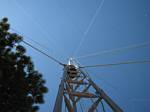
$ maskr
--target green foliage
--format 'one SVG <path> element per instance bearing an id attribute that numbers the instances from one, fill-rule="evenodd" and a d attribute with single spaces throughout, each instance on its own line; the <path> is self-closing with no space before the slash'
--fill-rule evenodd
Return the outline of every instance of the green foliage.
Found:
<path id="1" fill-rule="evenodd" d="M 43 95 L 48 92 L 47 86 L 46 88 L 45 85 L 45 80 L 43 80 L 42 75 L 37 71 L 35 71 L 33 62 L 32 62 L 30 57 L 25 54 L 27 50 L 22 46 L 18 44 L 24 39 L 22 37 L 14 33 L 9 32 L 9 29 L 10 25 L 8 24 L 8 20 L 7 18 L 3 18 L 0 22 L 0 108 L 0 112 L 35 112 L 39 109 L 38 104 L 44 103 Z"/>

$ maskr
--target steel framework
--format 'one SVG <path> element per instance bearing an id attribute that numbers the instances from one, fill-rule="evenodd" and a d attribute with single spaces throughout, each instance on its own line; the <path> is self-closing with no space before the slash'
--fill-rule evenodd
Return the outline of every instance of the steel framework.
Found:
<path id="1" fill-rule="evenodd" d="M 64 71 L 62 79 L 61 77 L 61 82 L 59 86 L 59 88 L 56 100 L 54 107 L 53 112 L 62 112 L 62 104 L 63 100 L 67 109 L 66 111 L 69 112 L 76 112 L 78 111 L 78 107 L 81 99 L 88 99 L 92 101 L 92 104 L 87 108 L 85 110 L 85 108 L 81 111 L 90 112 L 99 112 L 98 109 L 98 105 L 102 105 L 102 110 L 103 112 L 107 111 L 105 110 L 103 102 L 104 102 L 115 112 L 123 112 L 123 110 L 107 95 L 100 87 L 96 85 L 88 75 L 75 64 L 70 61 L 69 60 L 69 64 L 65 65 L 64 66 Z"/>

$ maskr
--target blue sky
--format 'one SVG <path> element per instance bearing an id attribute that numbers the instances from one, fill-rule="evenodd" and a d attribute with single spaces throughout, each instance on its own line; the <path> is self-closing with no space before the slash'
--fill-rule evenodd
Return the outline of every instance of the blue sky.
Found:
<path id="1" fill-rule="evenodd" d="M 24 36 L 24 39 L 29 42 L 65 63 L 67 63 L 68 58 L 81 56 L 85 55 L 123 47 L 141 43 L 150 42 L 150 0 L 37 0 L 0 0 L 0 17 L 8 17 L 11 24 L 11 27 Z M 126 111 L 129 112 L 140 112 L 144 110 L 144 112 L 149 112 L 150 110 L 149 103 L 150 105 L 150 87 L 149 89 L 150 81 L 150 64 L 134 64 L 130 65 L 124 65 L 111 67 L 95 68 L 86 69 L 92 78 L 104 91 Z M 35 51 L 26 45 L 28 51 L 27 54 L 31 56 L 36 66 L 36 69 L 39 70 L 47 81 L 46 85 L 49 87 L 49 93 L 45 97 L 45 104 L 41 105 L 40 112 L 51 112 L 53 108 L 58 87 L 63 70 L 62 67 L 50 60 L 46 57 Z M 149 52 L 150 46 L 129 50 L 125 50 L 115 53 L 110 53 L 78 59 L 78 61 L 84 65 L 111 63 L 129 60 L 140 60 L 150 58 L 150 54 Z M 41 43 L 45 48 L 41 47 L 29 40 L 29 38 Z"/>

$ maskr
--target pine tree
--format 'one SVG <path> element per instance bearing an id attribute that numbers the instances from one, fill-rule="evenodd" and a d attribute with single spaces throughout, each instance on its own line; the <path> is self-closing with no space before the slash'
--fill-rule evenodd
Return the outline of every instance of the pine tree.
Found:
<path id="1" fill-rule="evenodd" d="M 7 18 L 3 18 L 0 22 L 0 112 L 35 112 L 39 109 L 38 105 L 44 103 L 44 98 L 43 96 L 45 92 L 46 94 L 48 90 L 45 85 L 45 81 L 40 73 L 34 69 L 34 65 L 30 57 L 26 55 L 26 49 L 22 46 L 19 44 L 23 39 L 24 38 L 15 33 L 11 33 L 9 30 L 10 26 Z"/>

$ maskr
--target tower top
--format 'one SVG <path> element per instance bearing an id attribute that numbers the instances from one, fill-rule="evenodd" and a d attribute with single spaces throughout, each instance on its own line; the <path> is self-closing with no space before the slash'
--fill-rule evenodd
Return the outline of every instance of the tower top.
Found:
<path id="1" fill-rule="evenodd" d="M 76 67 L 77 68 L 79 68 L 78 64 L 74 58 L 69 58 L 68 65 L 72 65 Z"/>

